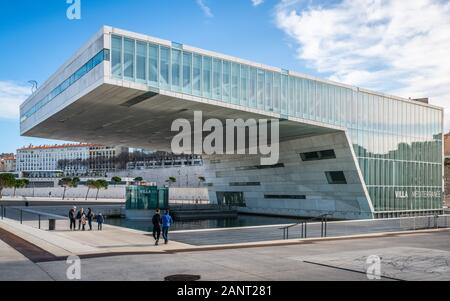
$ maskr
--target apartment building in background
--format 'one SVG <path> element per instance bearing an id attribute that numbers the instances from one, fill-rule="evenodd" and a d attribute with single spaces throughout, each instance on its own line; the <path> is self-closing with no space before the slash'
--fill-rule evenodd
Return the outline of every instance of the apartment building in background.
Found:
<path id="1" fill-rule="evenodd" d="M 105 173 L 115 169 L 114 163 L 114 158 L 121 153 L 128 149 L 121 147 L 113 147 L 94 144 L 78 143 L 76 144 L 48 145 L 38 146 L 31 145 L 17 150 L 17 172 L 31 172 L 38 173 L 45 177 L 57 171 L 62 172 L 67 176 L 81 176 L 96 173 Z"/>
<path id="2" fill-rule="evenodd" d="M 11 154 L 0 154 L 0 172 L 15 172 L 16 170 L 16 158 L 14 154 L 10 153 Z"/>

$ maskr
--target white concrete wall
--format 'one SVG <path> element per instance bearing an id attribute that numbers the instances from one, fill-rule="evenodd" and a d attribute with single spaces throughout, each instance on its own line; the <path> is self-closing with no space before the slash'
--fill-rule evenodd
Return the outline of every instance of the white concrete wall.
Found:
<path id="1" fill-rule="evenodd" d="M 196 188 L 185 188 L 173 187 L 169 189 L 169 199 L 172 200 L 196 200 L 194 199 L 208 200 L 208 191 L 206 187 Z M 40 197 L 44 198 L 49 196 L 49 192 L 51 192 L 51 197 L 57 198 L 62 197 L 64 189 L 61 187 L 54 188 L 32 188 L 16 189 L 16 196 L 31 197 Z M 109 186 L 108 189 L 99 191 L 99 199 L 121 199 L 125 200 L 125 186 Z M 71 199 L 77 198 L 78 199 L 84 199 L 88 190 L 87 186 L 80 186 L 76 188 L 71 188 L 66 190 L 66 198 Z M 4 189 L 1 194 L 6 197 L 14 195 L 14 189 Z M 88 198 L 93 199 L 96 197 L 97 190 L 91 188 Z"/>
<path id="2" fill-rule="evenodd" d="M 166 180 L 170 177 L 174 176 L 177 180 L 177 182 L 171 186 L 176 187 L 190 187 L 194 188 L 199 186 L 199 182 L 198 177 L 205 176 L 205 170 L 204 166 L 194 166 L 190 167 L 174 167 L 153 169 L 141 170 L 135 170 L 114 172 L 108 173 L 108 177 L 118 176 L 123 178 L 128 177 L 128 178 L 143 177 L 144 180 L 150 182 L 155 182 L 158 186 L 162 186 L 167 184 Z"/>
<path id="3" fill-rule="evenodd" d="M 212 156 L 205 158 L 206 182 L 212 185 L 208 187 L 211 202 L 217 202 L 216 192 L 244 192 L 246 207 L 238 209 L 247 212 L 278 215 L 299 216 L 316 216 L 326 213 L 333 213 L 334 217 L 346 219 L 368 218 L 372 217 L 371 209 L 355 162 L 344 131 L 333 134 L 326 134 L 280 142 L 280 157 L 279 162 L 285 165 L 281 168 L 275 168 L 243 170 L 240 168 L 260 165 L 260 157 L 252 155 Z M 299 153 L 323 150 L 334 149 L 337 159 L 322 160 L 303 162 Z M 333 185 L 328 183 L 325 173 L 327 171 L 343 171 L 348 183 L 344 185 Z M 265 198 L 264 194 L 279 195 L 305 195 L 307 199 L 271 199 Z M 230 182 L 260 182 L 261 186 L 230 186 Z"/>
<path id="4" fill-rule="evenodd" d="M 81 48 L 62 66 L 31 96 L 21 105 L 21 113 L 25 112 L 51 92 L 55 88 L 66 80 L 82 66 L 86 63 L 100 51 L 104 48 L 104 36 L 100 30 L 94 37 Z M 40 122 L 53 115 L 79 98 L 90 91 L 101 83 L 104 77 L 104 61 L 92 70 L 43 107 L 32 116 L 26 120 L 21 125 L 21 134 L 27 131 Z"/>
<path id="5" fill-rule="evenodd" d="M 64 188 L 60 187 L 56 187 L 54 188 L 32 188 L 16 189 L 16 196 L 33 197 L 48 197 L 51 191 L 51 197 L 62 197 Z M 111 186 L 105 190 L 103 189 L 99 191 L 99 198 L 106 199 L 125 199 L 125 186 Z M 87 193 L 88 189 L 86 186 L 80 186 L 76 188 L 68 188 L 66 191 L 66 198 L 80 198 L 84 199 Z M 5 196 L 12 196 L 15 190 L 11 189 L 4 189 L 2 195 Z M 89 192 L 88 198 L 92 199 L 96 197 L 97 190 L 91 189 Z"/>

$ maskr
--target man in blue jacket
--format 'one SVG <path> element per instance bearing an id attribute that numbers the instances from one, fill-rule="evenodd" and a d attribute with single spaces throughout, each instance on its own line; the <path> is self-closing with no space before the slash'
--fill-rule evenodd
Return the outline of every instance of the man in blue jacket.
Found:
<path id="1" fill-rule="evenodd" d="M 169 213 L 169 212 L 168 208 L 165 212 L 165 213 L 162 218 L 162 234 L 166 245 L 168 242 L 168 233 L 169 229 L 173 222 L 172 218 Z"/>

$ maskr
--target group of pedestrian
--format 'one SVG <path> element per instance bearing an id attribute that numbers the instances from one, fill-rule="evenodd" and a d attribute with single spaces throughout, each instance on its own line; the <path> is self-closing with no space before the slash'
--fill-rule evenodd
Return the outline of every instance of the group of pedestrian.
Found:
<path id="1" fill-rule="evenodd" d="M 160 211 L 158 208 L 152 218 L 153 230 L 153 236 L 155 240 L 155 245 L 158 245 L 161 234 L 161 232 L 163 237 L 165 245 L 166 243 L 167 245 L 169 241 L 168 234 L 169 230 L 173 222 L 173 220 L 168 209 L 166 210 L 164 215 L 161 216 Z"/>
<path id="2" fill-rule="evenodd" d="M 89 225 L 89 230 L 92 231 L 92 223 L 95 217 L 98 226 L 98 230 L 102 230 L 102 226 L 104 222 L 104 218 L 102 213 L 95 215 L 91 208 L 88 208 L 87 212 L 84 211 L 84 208 L 81 208 L 77 213 L 77 207 L 73 206 L 70 210 L 68 215 L 70 223 L 70 230 L 73 231 L 77 230 L 76 221 L 78 221 L 78 230 L 86 231 L 86 225 Z"/>

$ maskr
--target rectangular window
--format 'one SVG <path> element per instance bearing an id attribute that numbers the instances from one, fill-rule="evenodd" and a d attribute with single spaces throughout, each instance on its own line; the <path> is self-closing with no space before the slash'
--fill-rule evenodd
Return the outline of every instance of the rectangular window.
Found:
<path id="1" fill-rule="evenodd" d="M 293 77 L 289 77 L 289 83 L 288 102 L 288 111 L 289 115 L 294 116 L 296 115 L 296 109 L 295 100 L 296 100 L 299 102 L 304 100 L 301 98 L 296 98 L 295 96 L 297 92 L 296 85 L 296 81 L 297 79 Z M 300 107 L 302 106 L 300 105 L 299 105 Z"/>
<path id="2" fill-rule="evenodd" d="M 203 57 L 203 96 L 207 97 L 211 97 L 211 89 L 212 65 L 212 61 L 211 57 Z"/>
<path id="3" fill-rule="evenodd" d="M 245 202 L 244 193 L 242 192 L 221 192 L 217 191 L 216 194 L 217 200 L 219 205 L 226 205 L 231 206 L 244 207 L 246 206 Z"/>
<path id="4" fill-rule="evenodd" d="M 124 76 L 130 79 L 134 79 L 134 68 L 135 48 L 135 41 L 131 39 L 124 39 Z"/>
<path id="5" fill-rule="evenodd" d="M 276 112 L 280 112 L 280 107 L 281 87 L 281 78 L 280 74 L 276 73 L 274 73 L 273 76 L 273 99 L 272 97 L 273 103 L 272 101 L 273 107 L 273 111 Z"/>
<path id="6" fill-rule="evenodd" d="M 254 68 L 250 68 L 249 71 L 249 96 L 250 106 L 252 107 L 256 107 L 256 102 L 257 96 L 256 98 L 257 88 L 257 70 Z"/>
<path id="7" fill-rule="evenodd" d="M 230 87 L 231 89 L 230 83 L 230 79 L 231 71 L 230 62 L 224 61 L 223 62 L 223 80 L 222 78 L 223 84 L 223 92 L 222 99 L 225 101 L 229 102 L 230 100 Z"/>
<path id="8" fill-rule="evenodd" d="M 137 52 L 136 61 L 136 78 L 141 81 L 146 81 L 146 68 L 147 70 L 146 64 L 147 58 L 146 60 L 147 52 L 147 43 L 137 42 L 137 49 L 136 54 Z"/>
<path id="9" fill-rule="evenodd" d="M 259 182 L 233 182 L 229 183 L 229 186 L 259 186 L 262 184 Z"/>
<path id="10" fill-rule="evenodd" d="M 202 57 L 199 55 L 194 55 L 193 60 L 193 94 L 199 96 L 201 95 L 201 79 L 202 61 Z"/>
<path id="11" fill-rule="evenodd" d="M 170 66 L 170 49 L 166 47 L 161 47 L 160 50 L 160 84 L 162 88 L 169 88 L 169 84 L 170 84 L 169 80 Z"/>
<path id="12" fill-rule="evenodd" d="M 232 67 L 231 84 L 231 97 L 232 103 L 238 103 L 239 101 L 239 87 L 240 69 L 240 65 L 236 63 L 232 63 Z"/>
<path id="13" fill-rule="evenodd" d="M 284 163 L 278 163 L 274 165 L 263 165 L 247 166 L 243 166 L 235 167 L 235 169 L 236 171 L 247 170 L 268 169 L 280 168 L 284 168 L 285 167 Z"/>
<path id="14" fill-rule="evenodd" d="M 248 67 L 244 65 L 241 65 L 241 72 L 240 76 L 241 80 L 240 87 L 241 93 L 240 91 L 240 96 L 241 102 L 240 100 L 241 105 L 248 106 Z"/>
<path id="15" fill-rule="evenodd" d="M 327 171 L 329 172 L 325 172 L 327 179 L 327 180 L 329 184 L 347 184 L 346 178 L 344 172 L 342 171 Z"/>
<path id="16" fill-rule="evenodd" d="M 265 81 L 265 74 L 263 70 L 259 70 L 258 68 L 257 75 L 257 107 L 260 109 L 264 109 L 264 99 Z"/>
<path id="17" fill-rule="evenodd" d="M 222 61 L 219 59 L 213 59 L 213 98 L 216 99 L 220 100 L 221 99 L 222 85 Z"/>
<path id="18" fill-rule="evenodd" d="M 264 197 L 266 199 L 306 199 L 306 196 L 304 195 L 269 195 L 265 194 Z"/>
<path id="19" fill-rule="evenodd" d="M 280 104 L 281 113 L 285 114 L 287 113 L 288 101 L 288 93 L 289 95 L 288 86 L 288 76 L 286 75 L 282 75 L 281 78 L 281 106 Z"/>
<path id="20" fill-rule="evenodd" d="M 122 77 L 122 38 L 117 36 L 113 36 L 112 39 L 112 74 L 117 77 Z"/>
<path id="21" fill-rule="evenodd" d="M 302 161 L 309 161 L 320 160 L 331 159 L 335 159 L 336 157 L 334 150 L 330 149 L 332 150 L 327 150 L 311 152 L 300 153 L 300 155 L 302 159 Z"/>
<path id="22" fill-rule="evenodd" d="M 172 49 L 172 54 L 171 58 L 172 64 L 171 63 L 172 73 L 172 80 L 171 85 L 172 83 L 172 89 L 176 91 L 180 91 L 181 87 L 181 52 L 180 50 Z"/>
<path id="23" fill-rule="evenodd" d="M 183 55 L 183 92 L 188 93 L 188 94 L 192 93 L 191 81 L 192 75 L 192 54 L 190 53 L 184 52 Z"/>
<path id="24" fill-rule="evenodd" d="M 156 45 L 150 44 L 149 47 L 149 79 L 150 85 L 157 87 L 158 85 L 158 76 L 159 70 L 158 72 L 159 52 L 159 47 Z"/>
<path id="25" fill-rule="evenodd" d="M 272 72 L 266 71 L 265 74 L 265 109 L 269 111 L 272 111 L 273 109 L 273 105 L 272 101 L 273 101 L 272 95 L 273 89 L 273 76 Z"/>

